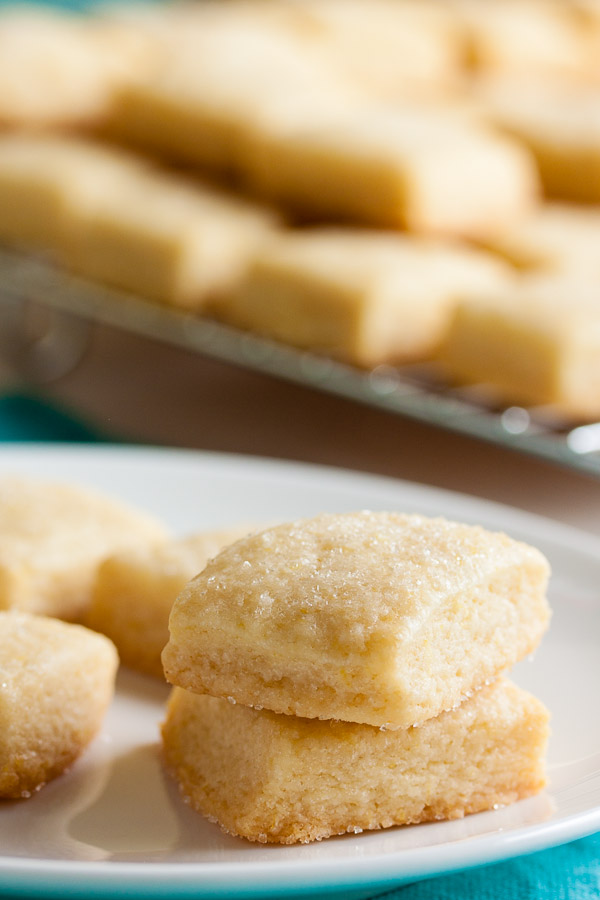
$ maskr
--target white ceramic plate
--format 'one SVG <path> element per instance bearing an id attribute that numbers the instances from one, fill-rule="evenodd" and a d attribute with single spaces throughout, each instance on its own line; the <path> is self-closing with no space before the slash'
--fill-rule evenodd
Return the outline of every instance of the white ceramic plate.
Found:
<path id="1" fill-rule="evenodd" d="M 399 828 L 296 847 L 261 846 L 228 837 L 182 804 L 172 783 L 161 772 L 156 743 L 167 688 L 148 678 L 124 672 L 102 734 L 70 772 L 27 801 L 0 804 L 0 892 L 48 897 L 228 898 L 302 894 L 311 891 L 374 891 L 420 878 L 507 858 L 561 843 L 600 829 L 600 721 L 596 694 L 600 680 L 600 542 L 562 526 L 497 505 L 417 485 L 341 471 L 262 460 L 180 451 L 105 447 L 9 446 L 0 449 L 0 473 L 17 471 L 93 485 L 163 516 L 178 533 L 241 522 L 287 519 L 329 511 L 392 509 L 441 515 L 502 530 L 540 547 L 552 561 L 553 625 L 534 661 L 520 664 L 514 674 L 517 681 L 543 699 L 553 713 L 549 789 L 544 794 L 504 809 L 449 822 Z"/>

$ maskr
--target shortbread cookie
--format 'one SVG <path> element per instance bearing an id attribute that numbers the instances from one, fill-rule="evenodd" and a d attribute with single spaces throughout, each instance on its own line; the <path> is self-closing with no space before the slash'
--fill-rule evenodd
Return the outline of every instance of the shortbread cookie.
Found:
<path id="1" fill-rule="evenodd" d="M 277 217 L 264 208 L 189 178 L 173 176 L 158 170 L 133 174 L 127 181 L 110 188 L 79 216 L 74 217 L 69 250 L 65 255 L 65 263 L 85 276 L 156 301 L 191 309 L 199 309 L 208 298 L 226 292 L 241 276 L 251 255 L 276 225 Z"/>
<path id="2" fill-rule="evenodd" d="M 540 791 L 545 785 L 544 758 L 548 732 L 548 714 L 541 702 L 503 678 L 467 699 L 462 705 L 416 727 L 393 731 L 345 722 L 317 721 L 252 709 L 175 688 L 162 731 L 166 762 L 179 782 L 182 793 L 195 809 L 219 823 L 223 830 L 255 841 L 287 844 L 317 840 L 339 834 L 442 819 L 451 819 L 508 804 Z"/>
<path id="3" fill-rule="evenodd" d="M 213 308 L 214 314 L 230 323 L 294 345 L 325 353 L 362 366 L 427 358 L 436 351 L 458 297 L 491 289 L 510 280 L 510 269 L 489 255 L 468 247 L 411 237 L 347 229 L 311 229 L 285 233 L 265 244 L 255 256 L 239 286 Z"/>
<path id="4" fill-rule="evenodd" d="M 161 652 L 168 640 L 168 619 L 174 600 L 189 580 L 204 568 L 207 561 L 227 545 L 247 534 L 251 528 L 242 526 L 221 531 L 207 532 L 166 543 L 162 546 L 120 552 L 107 559 L 99 566 L 86 625 L 107 635 L 115 643 L 122 663 L 142 672 L 163 678 Z"/>
<path id="5" fill-rule="evenodd" d="M 18 133 L 0 134 L 0 240 L 9 244 L 48 251 L 60 258 L 64 256 L 71 242 L 74 225 L 94 202 L 108 190 L 118 193 L 133 173 L 145 169 L 142 161 L 124 153 L 76 138 Z"/>
<path id="6" fill-rule="evenodd" d="M 53 9 L 30 6 L 25 8 L 4 8 L 0 13 L 0 125 L 35 127 L 63 125 L 94 125 L 105 116 L 117 85 L 139 76 L 152 64 L 149 49 L 140 38 L 115 27 L 108 28 L 89 17 L 77 16 Z"/>
<path id="7" fill-rule="evenodd" d="M 543 0 L 467 0 L 450 0 L 445 6 L 455 14 L 458 24 L 462 25 L 469 61 L 478 69 L 520 77 L 532 76 L 583 79 L 589 77 L 591 69 L 591 57 L 584 30 L 567 3 L 554 3 Z"/>
<path id="8" fill-rule="evenodd" d="M 25 798 L 63 772 L 81 753 L 98 731 L 112 696 L 118 659 L 115 649 L 109 640 L 84 628 L 44 617 L 12 612 L 0 612 L 0 798 Z"/>
<path id="9" fill-rule="evenodd" d="M 83 614 L 89 602 L 95 572 L 102 559 L 118 550 L 157 543 L 165 539 L 166 533 L 162 525 L 153 518 L 111 498 L 86 488 L 19 477 L 3 477 L 0 481 L 0 609 L 12 609 L 73 619 Z"/>
<path id="10" fill-rule="evenodd" d="M 301 716 L 344 720 L 397 728 L 419 723 L 461 702 L 466 695 L 534 649 L 547 626 L 549 613 L 545 594 L 549 566 L 540 552 L 526 545 L 484 529 L 416 515 L 364 512 L 318 517 L 276 527 L 241 540 L 220 553 L 179 595 L 170 617 L 170 642 L 162 653 L 167 681 L 192 691 L 231 698 L 240 703 Z"/>
<path id="11" fill-rule="evenodd" d="M 270 211 L 189 178 L 169 174 L 130 154 L 98 144 L 71 138 L 12 135 L 0 136 L 0 239 L 17 246 L 47 250 L 61 263 L 83 275 L 159 301 L 187 307 L 198 307 L 208 296 L 225 290 L 237 279 L 258 243 L 276 226 L 277 218 Z"/>
<path id="12" fill-rule="evenodd" d="M 487 248 L 501 255 L 521 270 L 565 272 L 598 278 L 600 274 L 600 208 L 554 203 L 548 203 L 542 205 L 528 217 L 512 225 L 510 229 L 497 234 L 486 241 Z"/>
<path id="13" fill-rule="evenodd" d="M 534 278 L 525 279 L 519 288 L 472 302 L 466 300 L 458 305 L 440 352 L 441 360 L 450 379 L 465 383 L 485 383 L 493 386 L 502 402 L 529 405 L 552 404 L 558 413 L 573 419 L 594 419 L 600 416 L 600 289 L 590 282 L 565 278 Z"/>
<path id="14" fill-rule="evenodd" d="M 298 15 L 297 28 L 303 27 L 304 38 L 312 37 L 312 44 L 327 56 L 335 68 L 374 97 L 392 98 L 418 92 L 447 92 L 456 80 L 463 63 L 462 35 L 452 16 L 443 5 L 414 0 L 370 0 L 366 3 L 362 0 L 293 0 L 279 5 L 292 10 Z"/>
<path id="15" fill-rule="evenodd" d="M 549 197 L 582 202 L 600 203 L 600 96 L 596 88 L 550 83 L 522 84 L 511 80 L 479 83 L 477 93 L 487 108 L 489 118 L 527 146 L 536 159 L 545 190 Z"/>
<path id="16" fill-rule="evenodd" d="M 600 0 L 569 0 L 569 10 L 576 16 L 579 27 L 582 29 L 588 44 L 589 52 L 588 54 L 591 60 L 591 77 L 598 83 L 600 79 Z"/>
<path id="17" fill-rule="evenodd" d="M 304 2 L 272 2 L 268 0 L 230 0 L 226 3 L 197 3 L 192 0 L 178 0 L 174 3 L 162 4 L 142 2 L 104 5 L 93 10 L 101 19 L 141 34 L 152 41 L 159 57 L 159 67 L 169 68 L 172 62 L 183 57 L 196 60 L 202 65 L 207 56 L 227 58 L 229 64 L 247 67 L 250 74 L 254 63 L 263 69 L 267 65 L 281 64 L 284 68 L 301 64 L 306 68 L 323 63 L 313 49 L 319 30 L 309 9 L 305 8 Z M 331 64 L 327 63 L 325 68 L 332 70 Z M 252 58 L 248 61 L 242 58 L 246 55 Z"/>
<path id="18" fill-rule="evenodd" d="M 183 39 L 176 53 L 169 56 L 162 67 L 148 77 L 125 85 L 116 97 L 108 128 L 122 139 L 159 153 L 170 159 L 226 173 L 243 170 L 247 148 L 266 123 L 284 114 L 292 115 L 297 105 L 309 115 L 318 116 L 320 107 L 332 110 L 349 102 L 355 92 L 318 58 L 283 35 L 276 37 L 268 30 L 235 26 L 228 28 L 207 27 L 205 34 L 192 30 L 196 38 L 192 45 Z"/>
<path id="19" fill-rule="evenodd" d="M 488 234 L 519 218 L 529 209 L 537 193 L 537 175 L 531 155 L 520 145 L 480 126 L 466 122 L 464 115 L 403 105 L 390 110 L 355 109 L 315 122 L 290 120 L 265 124 L 261 141 L 249 163 L 248 180 L 259 192 L 310 217 L 339 218 L 360 223 L 434 233 L 475 237 Z"/>

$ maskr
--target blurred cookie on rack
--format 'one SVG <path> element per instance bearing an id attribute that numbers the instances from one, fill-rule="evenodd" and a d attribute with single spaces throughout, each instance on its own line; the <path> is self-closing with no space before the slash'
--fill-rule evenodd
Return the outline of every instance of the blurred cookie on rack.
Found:
<path id="1" fill-rule="evenodd" d="M 549 202 L 539 206 L 531 215 L 512 225 L 510 229 L 493 235 L 485 242 L 485 246 L 507 260 L 520 270 L 571 273 L 575 276 L 588 277 L 598 282 L 600 278 L 600 206 L 553 203 Z"/>
<path id="2" fill-rule="evenodd" d="M 440 350 L 440 359 L 449 380 L 461 384 L 484 384 L 491 387 L 498 402 L 536 406 L 548 406 L 558 420 L 593 420 L 600 417 L 600 281 L 568 273 L 554 276 L 526 276 L 510 289 L 461 301 L 456 308 Z"/>
<path id="3" fill-rule="evenodd" d="M 93 206 L 108 191 L 119 192 L 132 175 L 145 167 L 145 162 L 141 159 L 82 138 L 50 134 L 36 134 L 20 132 L 0 133 L 0 239 L 7 244 L 25 250 L 43 251 L 61 261 L 68 262 L 65 256 L 70 245 L 74 217 L 81 217 L 82 212 Z"/>
<path id="4" fill-rule="evenodd" d="M 493 290 L 513 278 L 510 267 L 492 255 L 462 244 L 348 228 L 316 228 L 279 233 L 268 241 L 253 257 L 238 287 L 210 306 L 211 312 L 223 321 L 299 347 L 365 367 L 426 359 L 436 352 L 456 301 L 464 295 Z"/>
<path id="5" fill-rule="evenodd" d="M 586 24 L 581 21 L 569 2 L 557 3 L 544 0 L 446 0 L 441 4 L 448 14 L 453 16 L 455 25 L 462 35 L 467 63 L 472 71 L 527 80 L 531 78 L 584 81 L 594 77 L 594 59 L 588 39 Z"/>
<path id="6" fill-rule="evenodd" d="M 151 48 L 145 39 L 131 30 L 101 22 L 90 16 L 79 16 L 69 12 L 32 5 L 28 7 L 10 6 L 0 9 L 0 126 L 33 128 L 66 127 L 95 127 L 104 119 L 112 102 L 113 93 L 118 86 L 140 76 L 154 66 Z"/>
<path id="7" fill-rule="evenodd" d="M 158 170 L 141 171 L 98 198 L 96 203 L 75 217 L 71 243 L 64 260 L 69 267 L 87 277 L 155 301 L 181 308 L 198 311 L 211 299 L 233 288 L 245 270 L 248 259 L 279 225 L 277 216 L 265 208 L 190 177 L 172 175 Z"/>
<path id="8" fill-rule="evenodd" d="M 390 108 L 354 108 L 316 121 L 308 116 L 271 123 L 263 130 L 262 143 L 248 163 L 248 181 L 261 195 L 308 218 L 463 237 L 476 238 L 496 231 L 527 214 L 538 197 L 538 177 L 533 158 L 524 147 L 458 112 L 405 104 Z"/>
<path id="9" fill-rule="evenodd" d="M 294 12 L 304 27 L 305 41 L 310 36 L 312 49 L 319 52 L 345 78 L 374 99 L 393 100 L 409 96 L 448 95 L 460 80 L 464 59 L 462 34 L 453 15 L 443 4 L 411 0 L 371 0 L 367 3 L 362 0 L 285 0 L 279 6 Z"/>
<path id="10" fill-rule="evenodd" d="M 117 148 L 70 137 L 10 134 L 0 136 L 0 239 L 24 249 L 43 250 L 63 266 L 86 277 L 154 300 L 196 310 L 209 298 L 230 288 L 240 276 L 250 255 L 278 224 L 278 217 L 268 209 L 187 176 L 167 172 L 140 157 Z"/>
<path id="11" fill-rule="evenodd" d="M 570 84 L 566 82 L 540 81 L 518 82 L 510 78 L 479 80 L 472 87 L 473 94 L 480 101 L 482 113 L 529 149 L 535 158 L 546 195 L 552 198 L 584 203 L 600 203 L 600 94 L 596 86 Z"/>
<path id="12" fill-rule="evenodd" d="M 108 126 L 108 133 L 136 146 L 162 155 L 167 159 L 194 165 L 221 174 L 237 176 L 245 169 L 246 146 L 273 117 L 277 120 L 282 115 L 293 116 L 295 110 L 318 118 L 322 110 L 329 114 L 357 100 L 359 95 L 329 64 L 285 31 L 280 35 L 262 26 L 261 18 L 250 28 L 244 20 L 236 23 L 235 12 L 227 4 L 222 7 L 223 21 L 219 16 L 217 28 L 212 21 L 214 13 L 208 12 L 206 22 L 195 20 L 190 34 L 182 34 L 177 50 L 167 54 L 162 66 L 146 78 L 126 84 L 116 94 Z"/>

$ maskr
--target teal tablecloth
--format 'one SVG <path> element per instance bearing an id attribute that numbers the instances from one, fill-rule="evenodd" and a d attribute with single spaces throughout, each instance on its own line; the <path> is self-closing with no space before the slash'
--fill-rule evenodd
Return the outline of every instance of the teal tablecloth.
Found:
<path id="1" fill-rule="evenodd" d="M 387 900 L 598 900 L 600 896 L 600 833 L 590 837 L 550 850 L 540 852 L 511 861 L 491 866 L 485 866 L 463 872 L 424 881 L 404 887 L 385 895 Z"/>
<path id="2" fill-rule="evenodd" d="M 93 429 L 72 417 L 68 412 L 51 405 L 31 395 L 14 393 L 0 396 L 0 441 L 37 442 L 44 441 L 61 442 L 78 441 L 82 442 L 102 440 L 102 436 Z"/>
<path id="3" fill-rule="evenodd" d="M 373 896 L 384 896 L 392 900 L 519 900 L 600 900 L 600 834 L 560 847 L 492 866 L 482 867 L 451 875 L 423 881 L 386 893 L 375 891 Z M 92 441 L 103 440 L 104 436 L 74 418 L 67 412 L 52 406 L 33 396 L 14 394 L 0 397 L 0 441 Z"/>

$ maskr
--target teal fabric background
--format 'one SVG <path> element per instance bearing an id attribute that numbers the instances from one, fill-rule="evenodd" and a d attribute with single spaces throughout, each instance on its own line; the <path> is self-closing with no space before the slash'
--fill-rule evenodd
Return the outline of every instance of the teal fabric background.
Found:
<path id="1" fill-rule="evenodd" d="M 73 418 L 69 413 L 47 403 L 32 395 L 15 393 L 0 396 L 0 441 L 38 442 L 55 441 L 59 442 L 80 441 L 95 441 L 104 439 L 98 432 Z"/>
<path id="2" fill-rule="evenodd" d="M 590 837 L 550 850 L 540 852 L 508 862 L 474 869 L 413 884 L 384 895 L 387 900 L 597 900 L 600 896 L 600 833 Z"/>

